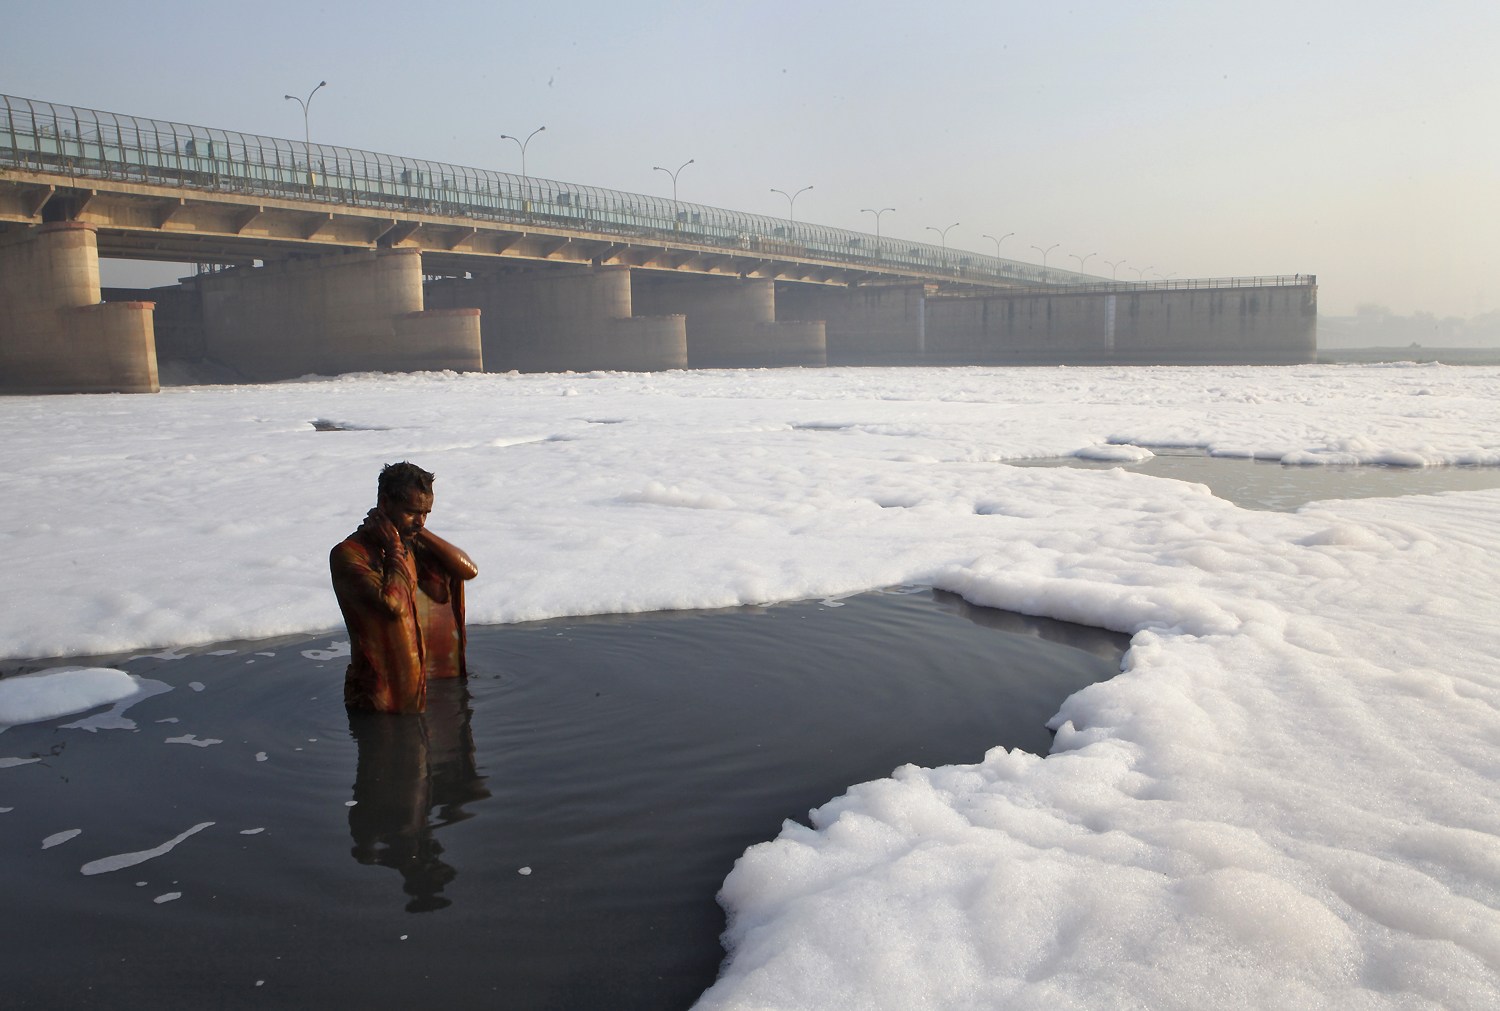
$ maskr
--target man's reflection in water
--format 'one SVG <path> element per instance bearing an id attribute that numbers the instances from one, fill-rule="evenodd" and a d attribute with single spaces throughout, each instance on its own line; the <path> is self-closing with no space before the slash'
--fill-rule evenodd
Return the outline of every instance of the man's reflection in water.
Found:
<path id="1" fill-rule="evenodd" d="M 430 681 L 425 713 L 404 715 L 357 711 L 349 712 L 350 730 L 359 751 L 349 824 L 354 843 L 351 853 L 358 862 L 394 868 L 403 876 L 403 889 L 411 898 L 406 907 L 408 912 L 436 911 L 452 904 L 441 892 L 458 872 L 440 858 L 444 850 L 433 834 L 434 828 L 471 818 L 464 804 L 491 796 L 477 770 L 471 723 L 470 695 L 463 679 Z"/>

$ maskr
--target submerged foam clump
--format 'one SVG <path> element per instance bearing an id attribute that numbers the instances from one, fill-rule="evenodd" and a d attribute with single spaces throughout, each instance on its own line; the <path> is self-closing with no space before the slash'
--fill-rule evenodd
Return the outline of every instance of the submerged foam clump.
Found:
<path id="1" fill-rule="evenodd" d="M 120 670 L 111 668 L 60 668 L 0 680 L 0 727 L 35 722 L 80 712 L 127 699 L 141 691 L 138 679 Z"/>

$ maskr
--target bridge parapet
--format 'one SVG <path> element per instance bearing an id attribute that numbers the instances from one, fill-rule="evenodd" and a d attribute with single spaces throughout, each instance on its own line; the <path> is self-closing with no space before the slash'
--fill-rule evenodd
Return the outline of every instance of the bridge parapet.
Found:
<path id="1" fill-rule="evenodd" d="M 990 285 L 1055 285 L 1099 281 L 1095 276 L 916 242 L 621 191 L 346 148 L 189 125 L 0 95 L 0 166 L 79 179 L 115 180 L 181 189 L 365 208 L 401 214 L 432 214 L 523 226 L 560 227 L 628 240 L 711 248 L 729 253 L 816 260 L 866 270 L 873 275 L 920 276 Z"/>

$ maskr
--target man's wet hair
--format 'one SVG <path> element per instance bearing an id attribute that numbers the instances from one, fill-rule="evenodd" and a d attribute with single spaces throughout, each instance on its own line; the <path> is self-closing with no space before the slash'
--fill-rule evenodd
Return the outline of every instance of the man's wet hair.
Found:
<path id="1" fill-rule="evenodd" d="M 434 474 L 404 460 L 403 462 L 384 465 L 378 480 L 378 493 L 381 497 L 400 498 L 412 490 L 432 495 Z"/>

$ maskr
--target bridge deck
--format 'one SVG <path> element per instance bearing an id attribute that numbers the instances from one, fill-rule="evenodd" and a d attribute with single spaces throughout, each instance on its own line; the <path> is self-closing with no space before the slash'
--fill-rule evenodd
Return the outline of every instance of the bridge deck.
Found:
<path id="1" fill-rule="evenodd" d="M 44 220 L 83 220 L 98 227 L 102 255 L 231 263 L 280 258 L 317 248 L 416 247 L 431 273 L 463 273 L 500 260 L 616 264 L 640 268 L 821 282 L 924 281 L 967 287 L 1047 286 L 1100 283 L 1104 278 L 925 244 L 631 193 L 320 144 L 305 143 L 0 96 L 0 222 L 28 225 Z"/>

